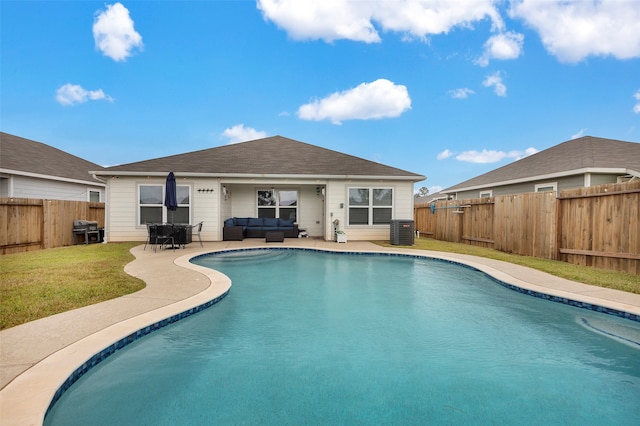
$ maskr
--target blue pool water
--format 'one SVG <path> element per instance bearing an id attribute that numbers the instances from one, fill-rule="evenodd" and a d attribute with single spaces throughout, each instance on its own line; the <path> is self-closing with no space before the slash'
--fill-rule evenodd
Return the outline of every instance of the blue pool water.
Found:
<path id="1" fill-rule="evenodd" d="M 80 378 L 51 409 L 44 422 L 48 425 L 146 424 L 151 425 L 204 424 L 577 424 L 635 425 L 640 417 L 640 323 L 531 297 L 503 287 L 489 277 L 473 269 L 436 260 L 377 255 L 350 255 L 278 249 L 235 252 L 199 257 L 193 262 L 219 270 L 231 277 L 233 285 L 229 295 L 210 308 L 140 339 L 114 354 Z"/>

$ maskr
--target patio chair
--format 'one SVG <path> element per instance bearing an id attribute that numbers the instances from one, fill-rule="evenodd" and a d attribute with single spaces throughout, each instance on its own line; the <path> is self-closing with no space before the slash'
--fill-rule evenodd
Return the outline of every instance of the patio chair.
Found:
<path id="1" fill-rule="evenodd" d="M 175 247 L 174 230 L 173 225 L 165 224 L 160 225 L 155 225 L 156 231 L 155 236 L 155 240 L 154 251 L 156 251 L 158 246 L 162 249 L 171 244 L 171 248 L 175 251 Z"/>
<path id="2" fill-rule="evenodd" d="M 197 224 L 191 226 L 192 230 L 192 236 L 194 232 L 198 237 L 201 247 L 203 247 L 203 243 L 201 237 L 201 232 L 203 225 L 203 221 L 202 221 Z"/>
<path id="3" fill-rule="evenodd" d="M 160 250 L 169 246 L 175 251 L 176 248 L 174 234 L 173 225 L 167 225 L 152 223 L 147 223 L 147 241 L 144 245 L 144 250 L 148 249 L 146 244 L 153 245 L 153 250 L 155 253 L 160 245 Z"/>
<path id="4" fill-rule="evenodd" d="M 156 245 L 157 226 L 156 224 L 150 223 L 146 223 L 147 229 L 147 238 L 143 250 L 146 250 L 146 246 L 149 245 Z"/>

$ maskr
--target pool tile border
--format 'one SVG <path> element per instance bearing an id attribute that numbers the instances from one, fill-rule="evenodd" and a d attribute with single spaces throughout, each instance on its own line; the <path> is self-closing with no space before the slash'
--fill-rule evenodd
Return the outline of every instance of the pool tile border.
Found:
<path id="1" fill-rule="evenodd" d="M 207 309 L 216 304 L 229 294 L 229 289 L 217 297 L 209 301 L 144 327 L 115 342 L 94 355 L 75 370 L 56 391 L 45 413 L 45 417 L 68 389 L 90 370 L 124 347 L 147 335 L 164 327 Z"/>

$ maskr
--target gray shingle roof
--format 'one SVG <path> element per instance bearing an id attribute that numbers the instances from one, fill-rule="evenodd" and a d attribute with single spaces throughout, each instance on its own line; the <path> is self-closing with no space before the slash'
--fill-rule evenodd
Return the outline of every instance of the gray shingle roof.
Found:
<path id="1" fill-rule="evenodd" d="M 630 142 L 586 136 L 576 139 L 567 141 L 489 172 L 443 190 L 443 192 L 450 192 L 482 187 L 496 186 L 504 183 L 521 180 L 534 180 L 538 177 L 553 174 L 569 174 L 573 171 L 578 172 L 585 169 L 625 169 L 640 176 L 640 143 Z"/>
<path id="2" fill-rule="evenodd" d="M 26 173 L 86 182 L 99 185 L 104 185 L 93 179 L 89 171 L 103 170 L 101 166 L 42 143 L 12 135 L 0 131 L 0 169 Z"/>
<path id="3" fill-rule="evenodd" d="M 267 138 L 212 148 L 106 168 L 102 174 L 108 175 L 112 173 L 123 174 L 127 172 L 164 173 L 171 171 L 175 173 L 195 174 L 230 175 L 287 175 L 330 176 L 381 176 L 419 181 L 424 179 L 424 176 L 364 159 L 279 136 Z"/>

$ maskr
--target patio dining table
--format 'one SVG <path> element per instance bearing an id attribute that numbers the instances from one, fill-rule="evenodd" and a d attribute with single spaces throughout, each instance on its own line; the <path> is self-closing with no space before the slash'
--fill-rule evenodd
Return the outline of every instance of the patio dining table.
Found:
<path id="1" fill-rule="evenodd" d="M 155 238 L 152 237 L 151 245 L 161 243 L 160 236 L 165 236 L 173 239 L 172 241 L 173 245 L 167 246 L 173 249 L 183 247 L 192 242 L 192 226 L 187 224 L 162 223 L 162 224 L 155 224 Z"/>

